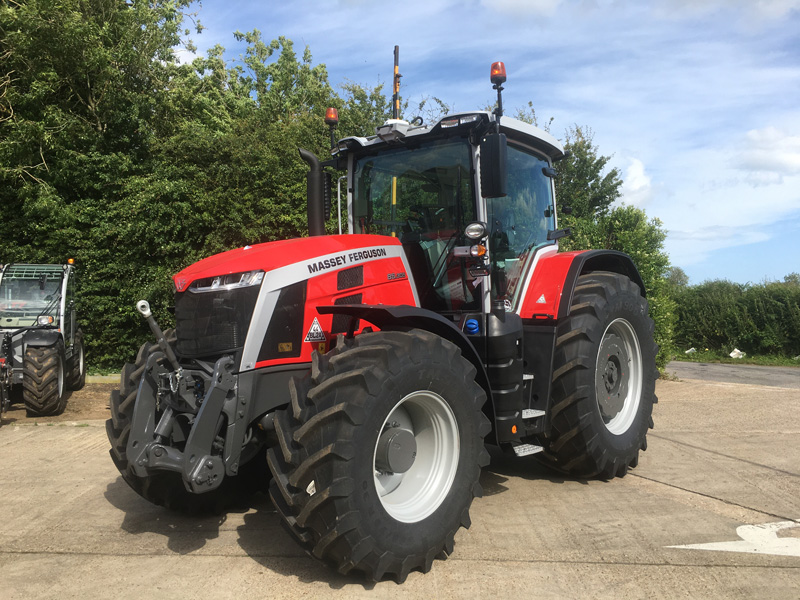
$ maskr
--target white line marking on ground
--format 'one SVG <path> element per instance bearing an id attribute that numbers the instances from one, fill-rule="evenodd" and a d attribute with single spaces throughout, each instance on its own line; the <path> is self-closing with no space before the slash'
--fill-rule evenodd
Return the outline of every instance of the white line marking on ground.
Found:
<path id="1" fill-rule="evenodd" d="M 757 525 L 744 525 L 737 528 L 736 533 L 740 536 L 741 540 L 725 542 L 669 546 L 669 548 L 675 548 L 748 553 L 763 554 L 800 557 L 800 538 L 794 537 L 778 537 L 777 532 L 784 529 L 800 527 L 800 522 L 794 521 L 784 521 Z"/>

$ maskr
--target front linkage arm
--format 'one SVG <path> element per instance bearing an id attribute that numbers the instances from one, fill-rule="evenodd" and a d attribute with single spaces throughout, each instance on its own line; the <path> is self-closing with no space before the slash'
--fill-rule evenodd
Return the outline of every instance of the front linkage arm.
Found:
<path id="1" fill-rule="evenodd" d="M 146 477 L 154 470 L 169 470 L 179 472 L 188 491 L 195 493 L 207 492 L 217 488 L 226 475 L 233 476 L 237 474 L 247 425 L 247 399 L 238 395 L 238 379 L 234 371 L 234 359 L 229 355 L 216 360 L 212 373 L 182 368 L 151 314 L 141 306 L 140 311 L 150 323 L 154 333 L 164 344 L 169 352 L 154 352 L 148 359 L 137 395 L 126 452 L 136 476 Z M 183 428 L 176 422 L 179 417 L 191 426 L 182 449 L 173 446 L 171 442 L 184 439 Z M 203 397 L 197 397 L 195 384 L 202 381 Z"/>

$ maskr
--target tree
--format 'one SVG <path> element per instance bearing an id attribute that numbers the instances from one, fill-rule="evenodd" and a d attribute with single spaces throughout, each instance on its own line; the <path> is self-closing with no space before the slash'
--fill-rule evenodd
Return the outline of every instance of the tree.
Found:
<path id="1" fill-rule="evenodd" d="M 684 270 L 676 266 L 670 266 L 666 272 L 666 282 L 670 293 L 674 296 L 679 292 L 685 289 L 689 283 L 689 279 Z"/>
<path id="2" fill-rule="evenodd" d="M 620 189 L 623 183 L 618 170 L 614 168 L 605 173 L 604 172 L 610 157 L 598 155 L 598 151 L 593 142 L 593 132 L 589 129 L 574 125 L 566 131 L 564 147 L 571 155 L 556 164 L 558 174 L 557 185 L 558 194 L 557 199 L 559 207 L 571 206 L 573 219 L 591 219 L 605 213 L 614 201 L 620 197 Z"/>
<path id="3" fill-rule="evenodd" d="M 338 106 L 347 134 L 362 134 L 384 119 L 389 105 L 380 88 L 349 87 L 344 100 L 332 91 L 324 65 L 314 65 L 308 48 L 299 57 L 287 38 L 263 42 L 258 31 L 237 35 L 249 45 L 241 63 L 226 65 L 221 46 L 187 64 L 177 64 L 173 48 L 182 43 L 184 13 L 190 0 L 136 0 L 128 4 L 114 0 L 11 0 L 0 5 L 0 204 L 4 212 L 0 225 L 3 262 L 62 262 L 75 257 L 80 275 L 79 297 L 89 359 L 94 366 L 119 366 L 149 334 L 132 308 L 138 299 L 148 299 L 165 328 L 170 325 L 171 274 L 204 256 L 239 246 L 306 234 L 305 166 L 296 150 L 301 146 L 323 157 L 330 149 L 323 118 L 326 106 Z"/>
<path id="4" fill-rule="evenodd" d="M 559 226 L 571 228 L 572 235 L 561 240 L 560 245 L 563 250 L 610 249 L 625 252 L 631 256 L 642 277 L 655 327 L 655 337 L 660 349 L 657 359 L 658 368 L 663 368 L 671 357 L 675 317 L 675 302 L 671 298 L 665 278 L 670 267 L 668 257 L 662 246 L 667 235 L 658 219 L 648 219 L 644 211 L 635 207 L 613 204 L 619 199 L 622 182 L 617 168 L 605 172 L 610 157 L 600 155 L 594 142 L 591 130 L 574 125 L 566 133 L 565 148 L 571 155 L 556 164 L 556 199 L 561 210 Z M 572 207 L 572 214 L 565 214 L 564 206 Z"/>

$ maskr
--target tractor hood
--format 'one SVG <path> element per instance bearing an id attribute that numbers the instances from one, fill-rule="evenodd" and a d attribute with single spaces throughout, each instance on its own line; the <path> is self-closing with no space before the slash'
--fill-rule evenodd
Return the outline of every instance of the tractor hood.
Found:
<path id="1" fill-rule="evenodd" d="M 260 270 L 268 272 L 302 262 L 308 262 L 310 271 L 315 265 L 325 269 L 335 266 L 348 264 L 348 251 L 355 251 L 359 249 L 402 245 L 399 240 L 391 237 L 375 235 L 335 235 L 292 239 L 258 244 L 232 250 L 208 257 L 184 269 L 173 276 L 175 288 L 178 292 L 184 291 L 196 280 Z M 331 254 L 338 261 L 337 265 L 327 265 L 326 261 Z"/>

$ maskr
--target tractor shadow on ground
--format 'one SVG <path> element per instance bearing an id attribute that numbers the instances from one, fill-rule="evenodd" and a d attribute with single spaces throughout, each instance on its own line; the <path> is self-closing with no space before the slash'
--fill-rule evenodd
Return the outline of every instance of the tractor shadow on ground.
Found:
<path id="1" fill-rule="evenodd" d="M 204 547 L 208 541 L 219 537 L 221 526 L 228 520 L 228 514 L 249 511 L 249 507 L 238 508 L 216 515 L 187 515 L 154 505 L 142 498 L 132 490 L 122 478 L 118 477 L 115 481 L 109 483 L 104 494 L 107 501 L 122 512 L 124 516 L 120 528 L 133 535 L 141 535 L 150 533 L 164 536 L 167 540 L 167 548 L 174 553 L 184 555 L 194 552 Z"/>
<path id="2" fill-rule="evenodd" d="M 353 586 L 357 586 L 365 590 L 372 590 L 377 585 L 373 582 L 368 582 L 357 575 L 342 575 L 307 554 L 281 525 L 281 520 L 267 495 L 259 495 L 253 509 L 243 516 L 243 524 L 237 528 L 239 536 L 238 543 L 247 555 L 263 567 L 275 573 L 306 583 L 326 583 L 331 589 L 338 590 Z"/>
<path id="3" fill-rule="evenodd" d="M 11 403 L 6 412 L 0 416 L 0 425 L 45 423 L 51 423 L 64 420 L 63 416 L 63 412 L 56 415 L 48 416 L 28 416 L 26 408 L 20 391 L 13 390 Z M 64 405 L 67 407 L 74 392 L 70 390 L 65 390 L 63 397 Z"/>
<path id="4" fill-rule="evenodd" d="M 523 479 L 529 481 L 549 481 L 553 483 L 563 483 L 567 481 L 589 484 L 586 480 L 565 477 L 540 463 L 535 456 L 517 457 L 512 453 L 503 451 L 497 446 L 487 445 L 491 460 L 490 464 L 482 469 L 480 481 L 485 496 L 491 496 L 502 493 L 508 490 L 507 483 L 511 477 Z"/>
<path id="5" fill-rule="evenodd" d="M 264 568 L 275 573 L 303 583 L 326 583 L 333 591 L 355 586 L 367 591 L 373 590 L 378 584 L 366 581 L 357 575 L 341 575 L 305 553 L 283 527 L 268 495 L 261 493 L 243 499 L 242 505 L 219 515 L 186 515 L 153 505 L 134 492 L 120 476 L 109 484 L 104 494 L 108 502 L 123 513 L 122 530 L 133 535 L 157 534 L 165 537 L 167 548 L 176 554 L 187 555 L 202 549 L 209 541 L 219 537 L 221 529 L 231 515 L 241 515 L 241 524 L 236 526 L 237 542 L 246 555 Z M 510 479 L 543 480 L 558 483 L 575 480 L 558 475 L 531 457 L 518 458 L 493 446 L 487 446 L 492 462 L 483 468 L 480 479 L 485 496 L 500 494 L 510 489 L 506 484 Z"/>
<path id="6" fill-rule="evenodd" d="M 135 536 L 154 534 L 166 537 L 166 547 L 175 554 L 188 555 L 201 549 L 210 541 L 218 538 L 223 527 L 231 517 L 238 522 L 240 514 L 243 524 L 237 526 L 238 544 L 247 556 L 269 571 L 307 583 L 326 582 L 332 589 L 341 589 L 349 585 L 358 585 L 369 591 L 375 584 L 366 582 L 354 576 L 350 577 L 341 575 L 306 554 L 284 529 L 268 495 L 263 493 L 255 494 L 243 499 L 241 504 L 218 515 L 187 515 L 152 504 L 135 493 L 121 477 L 117 477 L 113 482 L 109 483 L 104 494 L 106 500 L 123 514 L 123 520 L 119 527 L 124 531 Z"/>

